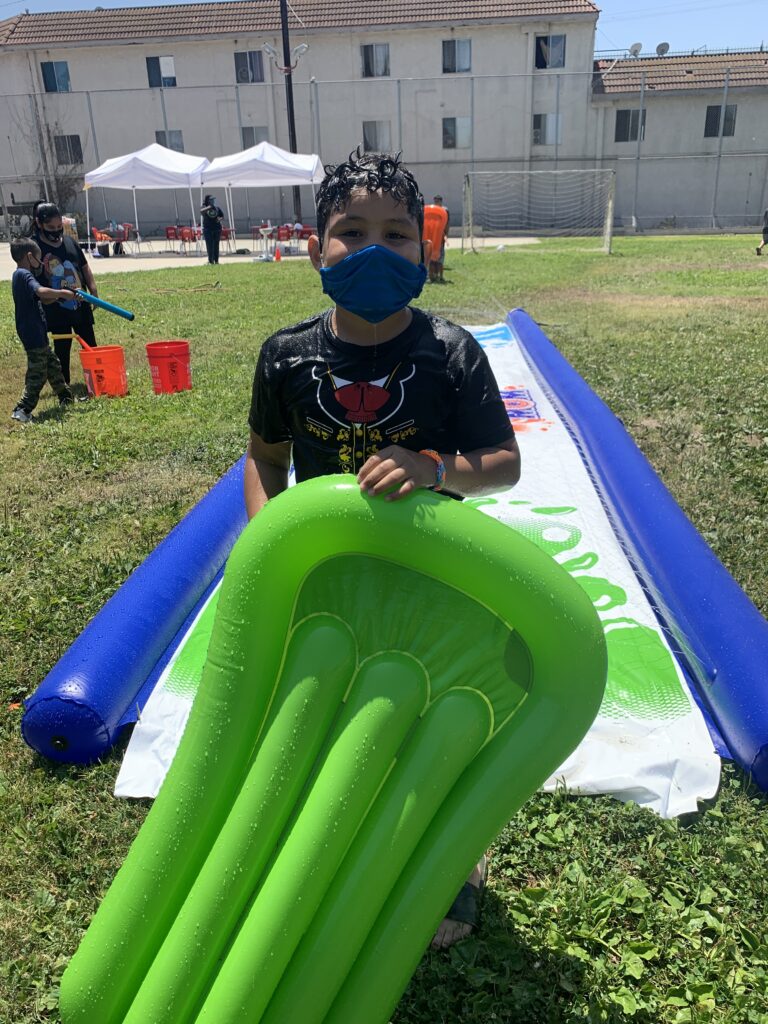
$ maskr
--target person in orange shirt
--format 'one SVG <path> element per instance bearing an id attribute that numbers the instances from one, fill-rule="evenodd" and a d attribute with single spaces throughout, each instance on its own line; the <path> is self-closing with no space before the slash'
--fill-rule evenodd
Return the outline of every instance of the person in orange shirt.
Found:
<path id="1" fill-rule="evenodd" d="M 449 213 L 442 203 L 443 196 L 436 194 L 433 198 L 433 204 L 424 206 L 424 219 L 423 238 L 432 241 L 432 258 L 428 268 L 430 283 L 445 283 L 443 272 L 444 255 L 447 233 L 449 225 Z"/>

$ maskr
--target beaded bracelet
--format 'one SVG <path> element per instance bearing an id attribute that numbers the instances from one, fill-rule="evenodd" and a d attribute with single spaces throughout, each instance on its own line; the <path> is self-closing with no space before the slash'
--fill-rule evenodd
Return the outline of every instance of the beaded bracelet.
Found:
<path id="1" fill-rule="evenodd" d="M 423 449 L 418 454 L 426 455 L 435 461 L 436 465 L 436 483 L 429 488 L 437 492 L 442 491 L 446 477 L 446 470 L 445 465 L 439 453 L 431 449 Z"/>

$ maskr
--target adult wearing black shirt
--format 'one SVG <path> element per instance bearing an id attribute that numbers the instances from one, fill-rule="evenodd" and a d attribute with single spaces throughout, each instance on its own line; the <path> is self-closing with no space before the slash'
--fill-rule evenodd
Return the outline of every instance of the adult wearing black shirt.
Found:
<path id="1" fill-rule="evenodd" d="M 94 295 L 98 294 L 92 271 L 83 252 L 73 239 L 64 235 L 61 215 L 59 210 L 53 203 L 39 202 L 34 207 L 34 230 L 32 236 L 40 247 L 43 267 L 41 281 L 45 286 L 56 289 L 68 288 L 72 290 L 82 288 Z M 73 329 L 89 345 L 96 346 L 92 307 L 87 303 L 74 299 L 66 302 L 58 302 L 45 307 L 48 331 L 53 334 L 70 334 Z M 65 382 L 70 383 L 71 338 L 54 340 L 54 350 L 60 362 Z"/>
<path id="2" fill-rule="evenodd" d="M 219 244 L 222 231 L 223 211 L 217 206 L 215 197 L 207 194 L 201 212 L 203 238 L 205 242 L 209 264 L 219 264 Z"/>

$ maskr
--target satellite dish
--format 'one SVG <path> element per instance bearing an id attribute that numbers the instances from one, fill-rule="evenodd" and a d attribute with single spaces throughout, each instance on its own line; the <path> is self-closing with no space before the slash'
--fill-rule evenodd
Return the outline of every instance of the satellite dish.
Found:
<path id="1" fill-rule="evenodd" d="M 656 54 L 661 57 L 667 54 L 670 48 L 670 44 L 667 42 L 661 42 L 656 48 Z"/>
<path id="2" fill-rule="evenodd" d="M 629 54 L 633 57 L 637 57 L 641 53 L 643 44 L 640 42 L 636 42 L 631 45 L 629 49 Z"/>

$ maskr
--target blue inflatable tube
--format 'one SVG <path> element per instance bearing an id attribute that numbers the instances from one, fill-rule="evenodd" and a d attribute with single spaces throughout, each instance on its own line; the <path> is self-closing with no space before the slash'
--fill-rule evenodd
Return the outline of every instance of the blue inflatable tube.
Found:
<path id="1" fill-rule="evenodd" d="M 165 538 L 111 598 L 52 669 L 26 704 L 21 730 L 27 743 L 47 758 L 70 763 L 90 763 L 114 745 L 122 725 L 135 720 L 142 694 L 148 693 L 175 646 L 175 639 L 208 593 L 247 519 L 243 496 L 244 458 L 240 460 Z"/>
<path id="2" fill-rule="evenodd" d="M 768 624 L 714 554 L 676 502 L 616 416 L 592 390 L 524 311 L 516 309 L 506 318 L 538 381 L 568 427 L 595 482 L 613 525 L 679 657 L 683 659 L 703 701 L 735 760 L 747 770 L 763 790 L 768 790 Z"/>

